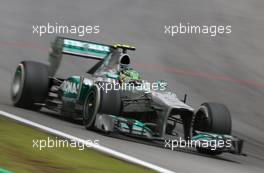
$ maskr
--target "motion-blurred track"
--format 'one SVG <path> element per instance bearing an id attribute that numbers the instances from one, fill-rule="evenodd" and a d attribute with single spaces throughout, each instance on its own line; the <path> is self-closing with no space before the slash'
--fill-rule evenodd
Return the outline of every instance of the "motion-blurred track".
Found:
<path id="1" fill-rule="evenodd" d="M 91 1 L 79 0 L 74 1 L 64 0 L 2 0 L 0 7 L 0 102 L 0 109 L 26 118 L 39 123 L 82 138 L 98 138 L 101 144 L 108 147 L 172 170 L 178 172 L 262 172 L 264 157 L 264 117 L 263 113 L 264 85 L 264 46 L 264 13 L 263 9 L 264 4 L 263 0 L 235 0 L 231 1 L 225 0 L 181 0 L 177 1 L 171 0 L 160 1 L 156 0 L 104 0 Z M 136 46 L 138 50 L 131 55 L 135 65 L 143 74 L 145 78 L 151 80 L 158 79 L 166 79 L 176 92 L 181 93 L 185 92 L 190 96 L 188 102 L 195 107 L 205 101 L 213 101 L 225 103 L 231 110 L 233 118 L 233 133 L 245 140 L 245 151 L 249 157 L 243 157 L 226 154 L 216 157 L 208 157 L 189 151 L 171 151 L 155 147 L 103 136 L 94 132 L 87 131 L 80 125 L 62 120 L 50 115 L 14 108 L 10 103 L 9 91 L 12 75 L 17 64 L 23 60 L 33 60 L 47 62 L 49 44 L 54 39 L 56 35 L 45 35 L 41 37 L 32 34 L 32 25 L 45 25 L 49 22 L 67 25 L 100 25 L 100 34 L 86 36 L 81 38 L 106 43 L 126 42 Z M 202 35 L 180 35 L 172 38 L 164 34 L 164 25 L 174 25 L 180 22 L 189 22 L 199 25 L 232 25 L 232 33 L 223 37 L 213 37 Z M 89 65 L 72 61 L 72 65 L 67 68 L 68 72 L 74 73 L 77 68 L 85 71 Z"/>

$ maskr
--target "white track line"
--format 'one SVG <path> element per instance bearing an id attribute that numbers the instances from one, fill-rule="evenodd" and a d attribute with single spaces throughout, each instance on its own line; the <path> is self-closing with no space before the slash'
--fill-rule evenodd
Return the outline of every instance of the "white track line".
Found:
<path id="1" fill-rule="evenodd" d="M 158 166 L 153 164 L 136 158 L 122 153 L 100 145 L 92 143 L 89 143 L 90 146 L 94 149 L 112 156 L 129 162 L 140 165 L 144 167 L 152 169 L 152 170 L 164 173 L 176 173 L 172 171 Z M 85 141 L 85 140 L 71 135 L 45 126 L 31 121 L 20 117 L 16 115 L 0 110 L 0 116 L 4 116 L 9 118 L 37 128 L 45 131 L 52 134 L 65 138 L 76 141 L 83 144 Z"/>

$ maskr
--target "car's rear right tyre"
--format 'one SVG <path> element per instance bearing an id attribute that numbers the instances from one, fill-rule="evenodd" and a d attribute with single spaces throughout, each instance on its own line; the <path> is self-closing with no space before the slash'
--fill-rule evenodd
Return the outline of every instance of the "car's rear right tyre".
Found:
<path id="1" fill-rule="evenodd" d="M 49 88 L 49 67 L 48 65 L 37 62 L 31 61 L 24 61 L 19 64 L 19 65 L 16 70 L 11 86 L 11 98 L 14 105 L 15 106 L 27 109 L 36 110 L 38 110 L 42 107 L 39 105 L 34 104 L 36 103 L 43 103 L 47 97 L 48 96 Z"/>

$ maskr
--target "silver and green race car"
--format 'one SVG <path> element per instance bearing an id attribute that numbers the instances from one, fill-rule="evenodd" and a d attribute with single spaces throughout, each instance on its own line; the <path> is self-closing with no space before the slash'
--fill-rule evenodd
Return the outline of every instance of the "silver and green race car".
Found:
<path id="1" fill-rule="evenodd" d="M 60 37 L 57 37 L 52 44 L 52 50 L 49 56 L 49 65 L 44 64 L 32 61 L 23 61 L 17 66 L 11 88 L 12 101 L 15 106 L 27 109 L 36 110 L 43 108 L 58 112 L 60 115 L 76 119 L 82 119 L 85 127 L 90 130 L 95 129 L 99 130 L 108 134 L 113 133 L 117 133 L 141 139 L 146 139 L 150 141 L 176 141 L 170 139 L 179 139 L 180 136 L 186 141 L 194 141 L 203 143 L 222 140 L 224 144 L 229 140 L 229 145 L 224 145 L 218 146 L 212 150 L 211 146 L 202 147 L 196 146 L 198 152 L 214 155 L 226 152 L 237 154 L 242 154 L 242 149 L 243 141 L 231 135 L 231 117 L 228 108 L 222 104 L 216 103 L 204 103 L 196 110 L 185 103 L 186 99 L 180 100 L 175 93 L 169 90 L 166 82 L 162 80 L 158 80 L 154 83 L 150 83 L 142 79 L 138 71 L 137 71 L 130 66 L 131 59 L 127 51 L 134 51 L 135 47 L 119 44 L 113 45 L 109 45 Z M 66 78 L 59 78 L 56 74 L 64 54 L 86 58 L 87 60 L 92 59 L 99 60 L 96 64 L 84 74 L 80 76 L 70 76 Z"/>

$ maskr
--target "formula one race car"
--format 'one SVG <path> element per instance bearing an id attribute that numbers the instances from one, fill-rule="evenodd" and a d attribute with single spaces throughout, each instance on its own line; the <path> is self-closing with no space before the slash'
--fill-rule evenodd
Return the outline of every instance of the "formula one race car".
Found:
<path id="1" fill-rule="evenodd" d="M 242 150 L 243 141 L 235 137 L 231 136 L 231 118 L 228 108 L 222 104 L 216 103 L 203 103 L 196 111 L 191 107 L 185 103 L 186 97 L 184 100 L 180 100 L 177 95 L 169 90 L 166 82 L 161 80 L 151 83 L 143 80 L 138 72 L 130 66 L 131 58 L 126 52 L 136 50 L 131 46 L 118 44 L 114 45 L 108 45 L 66 38 L 58 37 L 52 44 L 52 48 L 49 59 L 50 64 L 48 65 L 32 61 L 22 61 L 18 66 L 15 73 L 11 89 L 12 101 L 15 106 L 33 110 L 39 110 L 43 107 L 58 112 L 63 116 L 83 119 L 84 124 L 87 129 L 96 129 L 106 133 L 118 133 L 134 137 L 157 141 L 163 141 L 172 136 L 176 139 L 181 136 L 187 141 L 191 140 L 202 143 L 214 141 L 214 144 L 222 140 L 225 145 L 217 146 L 212 151 L 212 147 L 208 145 L 204 147 L 196 146 L 198 152 L 214 155 L 226 152 L 237 154 L 241 154 Z M 65 78 L 60 78 L 56 76 L 63 54 L 82 57 L 88 59 L 95 59 L 99 61 L 82 76 L 72 76 Z"/>

